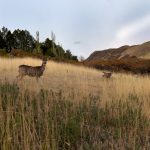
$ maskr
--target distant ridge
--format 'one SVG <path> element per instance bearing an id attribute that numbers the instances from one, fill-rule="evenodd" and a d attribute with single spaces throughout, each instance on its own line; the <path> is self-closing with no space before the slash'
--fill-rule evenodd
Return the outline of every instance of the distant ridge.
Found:
<path id="1" fill-rule="evenodd" d="M 100 51 L 96 51 L 91 54 L 86 60 L 88 62 L 92 61 L 105 60 L 120 59 L 129 58 L 133 58 L 133 57 L 145 59 L 150 59 L 150 41 L 145 43 L 144 43 L 140 45 L 136 45 L 130 46 L 126 45 L 118 48 L 113 48 Z"/>

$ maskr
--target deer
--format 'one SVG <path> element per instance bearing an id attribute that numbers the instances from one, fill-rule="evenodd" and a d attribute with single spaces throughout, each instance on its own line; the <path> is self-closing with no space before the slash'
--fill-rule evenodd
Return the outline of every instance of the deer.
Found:
<path id="1" fill-rule="evenodd" d="M 19 67 L 19 72 L 18 70 L 19 74 L 17 77 L 17 79 L 18 79 L 22 80 L 23 78 L 23 77 L 27 76 L 32 77 L 36 77 L 37 82 L 38 80 L 43 74 L 45 70 L 46 62 L 47 64 L 47 59 L 43 59 L 42 61 L 42 65 L 40 66 L 35 66 L 21 65 Z"/>
<path id="2" fill-rule="evenodd" d="M 113 75 L 112 74 L 111 72 L 107 73 L 109 72 L 103 72 L 103 77 L 108 78 L 109 78 Z"/>

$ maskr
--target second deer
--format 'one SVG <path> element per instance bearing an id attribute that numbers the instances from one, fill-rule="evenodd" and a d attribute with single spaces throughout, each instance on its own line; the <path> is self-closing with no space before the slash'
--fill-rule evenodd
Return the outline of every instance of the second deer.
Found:
<path id="1" fill-rule="evenodd" d="M 108 78 L 109 78 L 113 75 L 112 74 L 111 72 L 107 73 L 109 72 L 103 72 L 103 77 Z"/>
<path id="2" fill-rule="evenodd" d="M 24 76 L 35 77 L 36 77 L 37 81 L 38 81 L 39 78 L 43 75 L 47 61 L 47 59 L 43 59 L 42 65 L 40 66 L 35 66 L 21 65 L 19 67 L 19 72 L 18 70 L 19 74 L 17 77 L 17 78 L 21 80 Z"/>

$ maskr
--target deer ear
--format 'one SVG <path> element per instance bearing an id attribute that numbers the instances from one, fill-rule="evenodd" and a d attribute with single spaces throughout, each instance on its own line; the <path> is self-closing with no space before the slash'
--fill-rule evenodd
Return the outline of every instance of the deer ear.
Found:
<path id="1" fill-rule="evenodd" d="M 40 56 L 41 59 L 44 60 L 45 60 L 45 57 L 44 56 Z"/>
<path id="2" fill-rule="evenodd" d="M 49 59 L 47 57 L 43 57 L 43 61 L 47 61 Z"/>
<path id="3" fill-rule="evenodd" d="M 49 56 L 48 55 L 47 60 L 50 60 L 51 57 Z"/>
<path id="4" fill-rule="evenodd" d="M 43 56 L 40 55 L 39 58 L 43 60 Z"/>

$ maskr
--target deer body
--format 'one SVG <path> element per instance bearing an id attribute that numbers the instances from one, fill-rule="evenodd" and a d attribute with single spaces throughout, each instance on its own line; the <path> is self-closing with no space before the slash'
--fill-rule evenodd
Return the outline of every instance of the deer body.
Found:
<path id="1" fill-rule="evenodd" d="M 19 75 L 16 77 L 21 79 L 25 76 L 34 77 L 36 77 L 37 81 L 39 77 L 40 78 L 43 74 L 45 69 L 46 63 L 48 61 L 44 61 L 43 59 L 43 62 L 41 66 L 34 66 L 36 67 L 25 65 L 20 65 L 19 68 Z"/>
<path id="2" fill-rule="evenodd" d="M 108 78 L 110 78 L 112 74 L 112 73 L 103 72 L 103 77 Z"/>

